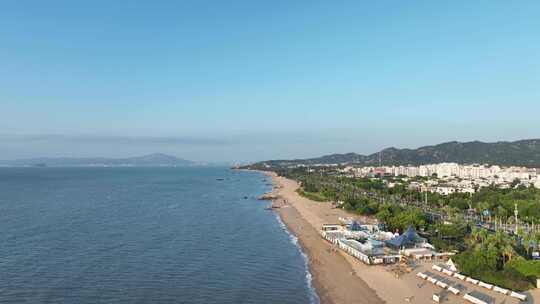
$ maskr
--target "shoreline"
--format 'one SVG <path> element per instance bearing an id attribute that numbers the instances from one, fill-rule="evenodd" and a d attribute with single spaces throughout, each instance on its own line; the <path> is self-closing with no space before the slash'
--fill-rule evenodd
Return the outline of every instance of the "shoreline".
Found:
<path id="1" fill-rule="evenodd" d="M 310 293 L 310 304 L 320 304 L 321 300 L 317 291 L 313 277 L 309 265 L 309 256 L 305 253 L 300 241 L 296 235 L 290 231 L 286 224 L 282 220 L 278 213 L 274 213 L 275 217 L 279 224 L 287 233 L 292 243 L 297 247 L 301 254 L 303 258 L 306 270 L 306 280 Z"/>
<path id="2" fill-rule="evenodd" d="M 311 276 L 311 283 L 321 304 L 340 304 L 353 303 L 380 304 L 385 303 L 372 288 L 357 275 L 344 255 L 322 239 L 316 227 L 306 219 L 293 201 L 297 200 L 292 193 L 296 194 L 296 188 L 290 184 L 296 182 L 289 180 L 286 186 L 283 182 L 284 178 L 279 177 L 273 172 L 258 171 L 271 177 L 274 187 L 271 193 L 277 197 L 272 202 L 272 206 L 279 207 L 275 209 L 276 214 L 287 229 L 297 240 L 302 252 L 307 258 L 307 271 Z"/>

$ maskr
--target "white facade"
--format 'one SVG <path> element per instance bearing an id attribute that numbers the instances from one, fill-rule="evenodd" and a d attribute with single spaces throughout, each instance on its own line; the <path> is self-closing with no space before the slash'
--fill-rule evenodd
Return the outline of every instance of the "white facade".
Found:
<path id="1" fill-rule="evenodd" d="M 352 176 L 371 176 L 382 174 L 397 176 L 416 177 L 429 177 L 436 174 L 439 180 L 444 182 L 445 189 L 439 189 L 434 185 L 426 182 L 422 185 L 417 185 L 419 190 L 437 192 L 445 195 L 455 192 L 474 193 L 475 189 L 493 184 L 502 187 L 508 188 L 514 180 L 519 179 L 524 186 L 533 185 L 540 189 L 540 178 L 538 170 L 524 167 L 506 167 L 482 165 L 462 165 L 455 163 L 440 163 L 438 164 L 430 164 L 418 166 L 395 166 L 373 167 L 357 167 L 349 166 L 342 169 L 342 173 L 347 173 Z"/>

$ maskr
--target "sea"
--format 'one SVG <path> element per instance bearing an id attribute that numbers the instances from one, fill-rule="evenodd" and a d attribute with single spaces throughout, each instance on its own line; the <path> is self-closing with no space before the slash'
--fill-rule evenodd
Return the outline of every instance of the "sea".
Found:
<path id="1" fill-rule="evenodd" d="M 295 237 L 290 234 L 275 213 L 264 209 L 270 202 L 256 200 L 258 196 L 272 189 L 270 178 L 257 172 L 236 171 L 223 167 L 191 167 L 185 168 L 163 167 L 126 167 L 46 168 L 0 168 L 0 303 L 284 303 L 318 303 L 318 298 L 312 286 L 306 258 L 302 252 Z"/>

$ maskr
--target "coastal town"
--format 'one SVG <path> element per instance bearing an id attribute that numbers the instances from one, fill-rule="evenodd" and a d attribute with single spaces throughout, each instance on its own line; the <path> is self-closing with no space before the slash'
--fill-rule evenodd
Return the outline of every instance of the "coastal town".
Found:
<path id="1" fill-rule="evenodd" d="M 526 192 L 538 199 L 538 170 L 533 168 L 478 165 L 463 165 L 455 163 L 441 163 L 418 166 L 362 166 L 325 164 L 274 169 L 278 174 L 266 171 L 273 177 L 275 187 L 270 196 L 273 201 L 272 205 L 290 229 L 297 235 L 305 250 L 309 251 L 314 270 L 322 281 L 318 264 L 327 254 L 314 254 L 311 246 L 324 246 L 307 241 L 301 236 L 309 227 L 297 228 L 287 220 L 289 211 L 301 214 L 317 232 L 328 253 L 341 254 L 350 265 L 350 273 L 360 277 L 386 303 L 534 303 L 539 296 L 540 284 L 536 259 L 540 258 L 539 236 L 540 228 L 535 216 L 513 203 L 506 207 L 488 205 L 475 202 L 480 194 L 489 201 L 488 195 L 524 197 Z M 481 264 L 470 266 L 494 247 L 500 248 L 494 261 L 499 265 L 490 270 Z M 451 207 L 456 200 L 463 201 L 463 209 Z M 340 275 L 333 273 L 327 280 Z M 392 283 L 390 288 L 382 282 Z M 332 298 L 340 297 L 335 293 Z"/>
<path id="2" fill-rule="evenodd" d="M 519 185 L 540 187 L 540 170 L 536 168 L 518 167 L 514 166 L 508 167 L 503 167 L 496 165 L 483 165 L 479 164 L 469 165 L 465 165 L 454 163 L 441 163 L 416 166 L 387 166 L 371 167 L 373 166 L 362 167 L 346 166 L 339 170 L 344 176 L 359 177 L 366 177 L 389 176 L 410 178 L 421 177 L 427 178 L 422 182 L 417 182 L 412 185 L 422 191 L 436 192 L 443 195 L 459 192 L 464 193 L 473 193 L 479 188 L 494 185 L 500 188 L 508 188 Z"/>
<path id="3" fill-rule="evenodd" d="M 533 186 L 540 189 L 540 169 L 515 166 L 509 166 L 507 167 L 495 165 L 477 164 L 467 165 L 455 163 L 441 163 L 416 166 L 358 166 L 347 164 L 339 164 L 334 164 L 295 165 L 289 168 L 307 168 L 307 172 L 324 171 L 334 171 L 335 173 L 345 177 L 367 177 L 371 178 L 382 177 L 401 177 L 405 181 L 416 178 L 422 177 L 411 183 L 411 187 L 415 187 L 417 190 L 424 191 L 435 192 L 443 195 L 447 195 L 453 193 L 473 193 L 482 187 L 486 187 L 494 185 L 500 188 L 508 188 L 520 185 L 528 187 Z M 388 186 L 393 187 L 394 183 Z"/>

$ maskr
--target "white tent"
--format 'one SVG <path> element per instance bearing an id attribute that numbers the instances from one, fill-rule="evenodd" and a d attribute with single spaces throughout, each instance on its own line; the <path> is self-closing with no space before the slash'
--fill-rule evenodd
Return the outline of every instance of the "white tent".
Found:
<path id="1" fill-rule="evenodd" d="M 453 259 L 449 259 L 447 263 L 446 264 L 448 267 L 448 269 L 454 272 L 457 272 L 457 269 L 453 261 L 451 260 Z"/>

